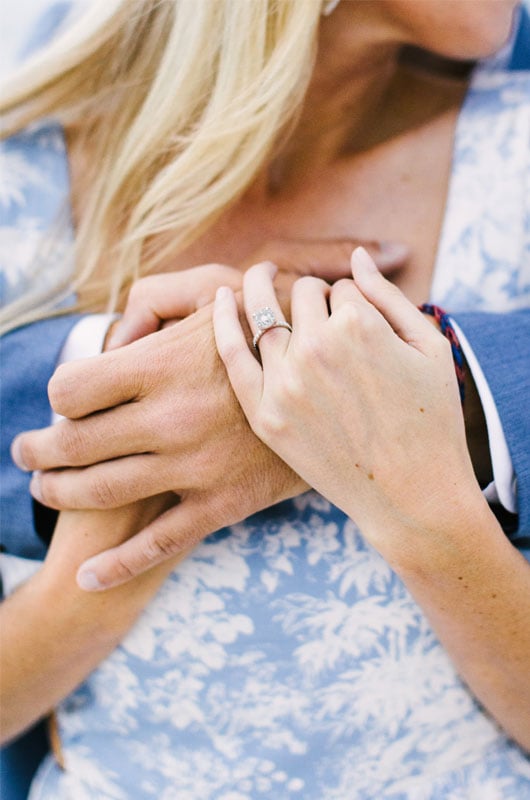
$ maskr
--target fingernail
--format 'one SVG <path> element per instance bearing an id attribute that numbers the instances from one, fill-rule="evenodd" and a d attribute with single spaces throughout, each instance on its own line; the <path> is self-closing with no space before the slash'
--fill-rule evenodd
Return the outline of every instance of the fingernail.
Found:
<path id="1" fill-rule="evenodd" d="M 29 467 L 24 463 L 22 455 L 21 439 L 18 435 L 13 441 L 11 445 L 11 456 L 14 463 L 22 470 L 26 471 L 30 471 Z"/>
<path id="2" fill-rule="evenodd" d="M 361 245 L 353 251 L 351 258 L 352 265 L 356 264 L 358 266 L 368 272 L 378 272 L 377 266 L 367 252 Z"/>
<path id="3" fill-rule="evenodd" d="M 85 570 L 81 567 L 76 576 L 77 585 L 83 590 L 88 592 L 100 590 L 104 588 L 97 576 L 96 573 L 91 570 Z"/>
<path id="4" fill-rule="evenodd" d="M 230 287 L 222 286 L 217 288 L 216 295 L 216 300 L 220 302 L 224 302 L 226 300 L 230 297 L 231 292 Z"/>
<path id="5" fill-rule="evenodd" d="M 31 494 L 34 499 L 41 503 L 44 503 L 42 492 L 41 479 L 41 471 L 35 471 L 32 476 L 30 481 L 29 488 Z"/>

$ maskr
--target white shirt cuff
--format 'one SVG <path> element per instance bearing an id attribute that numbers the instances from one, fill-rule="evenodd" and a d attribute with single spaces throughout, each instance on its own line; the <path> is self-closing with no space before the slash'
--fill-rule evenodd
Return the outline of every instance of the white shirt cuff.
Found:
<path id="1" fill-rule="evenodd" d="M 72 328 L 61 350 L 58 361 L 58 366 L 69 361 L 101 354 L 109 326 L 117 319 L 117 314 L 93 314 L 84 317 Z"/>
<path id="2" fill-rule="evenodd" d="M 450 319 L 457 335 L 469 369 L 472 375 L 482 406 L 486 423 L 493 473 L 493 481 L 484 489 L 483 494 L 489 502 L 500 502 L 505 509 L 512 513 L 517 513 L 516 490 L 516 479 L 501 421 L 490 389 L 481 367 L 465 335 L 455 321 Z"/>
<path id="3" fill-rule="evenodd" d="M 70 361 L 97 355 L 102 352 L 106 335 L 111 324 L 119 317 L 115 314 L 93 314 L 84 317 L 72 328 L 60 352 L 57 366 Z M 52 424 L 60 420 L 61 416 L 52 411 Z"/>

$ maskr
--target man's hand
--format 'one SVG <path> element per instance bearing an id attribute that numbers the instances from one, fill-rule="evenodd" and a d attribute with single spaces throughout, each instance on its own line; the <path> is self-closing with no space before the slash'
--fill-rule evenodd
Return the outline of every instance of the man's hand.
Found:
<path id="1" fill-rule="evenodd" d="M 52 427 L 22 436 L 20 454 L 27 468 L 52 470 L 39 475 L 32 493 L 47 505 L 57 508 L 112 508 L 171 489 L 178 495 L 177 504 L 129 541 L 93 560 L 82 588 L 106 588 L 118 584 L 194 544 L 216 529 L 239 521 L 254 512 L 305 490 L 305 483 L 252 434 L 229 385 L 213 339 L 210 306 L 182 321 L 119 350 L 59 367 L 48 388 L 53 409 L 69 418 Z M 67 465 L 76 469 L 56 470 Z"/>
<path id="2" fill-rule="evenodd" d="M 90 560 L 81 571 L 84 588 L 107 588 L 125 581 L 178 552 L 193 545 L 212 532 L 306 489 L 306 484 L 252 434 L 229 385 L 214 342 L 209 305 L 220 283 L 237 289 L 242 273 L 229 267 L 210 265 L 180 272 L 140 280 L 124 315 L 125 327 L 111 341 L 112 347 L 140 336 L 146 337 L 98 357 L 62 365 L 50 382 L 49 393 L 53 409 L 67 418 L 55 426 L 19 436 L 12 447 L 15 461 L 24 469 L 41 471 L 32 479 L 32 494 L 44 504 L 56 508 L 113 508 L 170 490 L 176 493 L 176 504 L 129 541 Z M 333 281 L 349 271 L 349 256 L 356 240 L 271 243 L 255 256 L 269 255 L 279 262 L 278 290 L 288 300 L 291 282 L 301 275 L 316 272 Z M 380 267 L 387 272 L 404 264 L 406 247 L 371 245 Z M 171 328 L 159 329 L 164 319 L 192 314 Z"/>

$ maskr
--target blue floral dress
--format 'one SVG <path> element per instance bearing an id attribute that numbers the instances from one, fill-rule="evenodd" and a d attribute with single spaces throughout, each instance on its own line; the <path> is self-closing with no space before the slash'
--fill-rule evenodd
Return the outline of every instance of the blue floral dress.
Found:
<path id="1" fill-rule="evenodd" d="M 353 522 L 313 491 L 210 536 L 173 572 L 122 643 L 57 710 L 66 769 L 62 770 L 50 755 L 41 766 L 32 788 L 30 800 L 401 800 L 523 800 L 530 797 L 530 761 L 498 728 L 463 684 L 423 614 L 399 578 L 363 538 Z M 436 265 L 431 300 L 454 309 L 508 310 L 530 305 L 530 74 L 505 72 L 500 66 L 477 70 L 457 125 L 451 185 Z M 34 161 L 22 136 L 8 146 L 7 160 L 20 157 L 20 193 L 31 198 L 42 182 L 36 171 L 47 167 Z M 24 207 L 20 207 L 16 225 L 24 228 Z M 59 168 L 61 187 L 66 192 L 66 176 Z"/>

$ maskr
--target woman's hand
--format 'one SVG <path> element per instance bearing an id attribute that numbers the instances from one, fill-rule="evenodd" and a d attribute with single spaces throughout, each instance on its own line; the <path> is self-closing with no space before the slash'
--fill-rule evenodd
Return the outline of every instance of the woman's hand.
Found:
<path id="1" fill-rule="evenodd" d="M 235 392 L 254 431 L 304 479 L 355 519 L 365 536 L 399 574 L 431 622 L 459 671 L 480 701 L 516 741 L 530 751 L 530 633 L 528 623 L 530 604 L 530 567 L 511 545 L 488 507 L 475 480 L 465 442 L 463 419 L 450 349 L 445 340 L 399 292 L 378 274 L 365 252 L 357 251 L 352 258 L 353 281 L 341 281 L 332 287 L 307 277 L 294 284 L 292 300 L 292 333 L 282 327 L 268 329 L 259 340 L 262 367 L 248 348 L 237 318 L 234 300 L 229 290 L 218 290 L 214 316 L 216 340 Z M 249 323 L 255 313 L 267 306 L 282 320 L 272 284 L 272 265 L 262 264 L 252 268 L 245 277 L 244 298 Z"/>
<path id="2" fill-rule="evenodd" d="M 248 347 L 238 320 L 234 298 L 229 289 L 218 291 L 214 319 L 217 345 L 236 394 L 254 432 L 312 486 L 354 518 L 371 542 L 386 548 L 379 532 L 398 522 L 423 531 L 438 521 L 441 507 L 447 504 L 459 516 L 485 504 L 475 479 L 466 444 L 464 426 L 450 346 L 414 306 L 380 274 L 364 249 L 358 248 L 352 258 L 353 280 L 341 280 L 332 287 L 315 278 L 303 278 L 294 284 L 291 302 L 293 333 L 281 328 L 266 331 L 259 342 L 262 367 Z M 279 319 L 283 318 L 273 287 L 271 265 L 261 264 L 250 269 L 244 279 L 244 301 L 249 325 L 256 327 L 252 314 L 265 305 L 272 308 Z"/>

